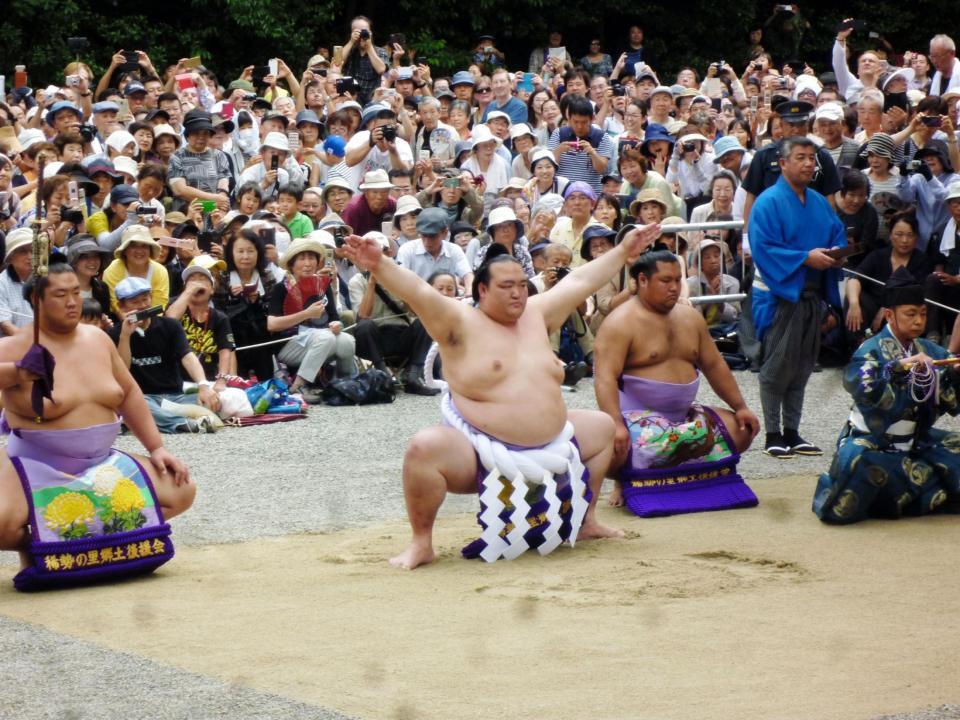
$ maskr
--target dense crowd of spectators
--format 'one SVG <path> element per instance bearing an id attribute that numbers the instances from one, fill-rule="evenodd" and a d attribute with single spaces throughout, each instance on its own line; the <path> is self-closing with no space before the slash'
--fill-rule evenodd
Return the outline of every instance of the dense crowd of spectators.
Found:
<path id="1" fill-rule="evenodd" d="M 297 73 L 279 57 L 228 80 L 215 75 L 216 58 L 186 58 L 159 70 L 147 51 L 118 50 L 99 79 L 83 61 L 71 62 L 53 85 L 31 88 L 27 68 L 18 67 L 0 109 L 0 229 L 5 235 L 0 292 L 0 330 L 9 335 L 32 319 L 20 289 L 30 273 L 31 228 L 41 209 L 39 228 L 80 276 L 88 318 L 112 332 L 147 394 L 170 394 L 182 378 L 221 383 L 232 375 L 270 377 L 280 369 L 309 402 L 318 402 L 325 381 L 357 370 L 357 356 L 382 369 L 403 368 L 402 382 L 410 392 L 434 393 L 421 382 L 429 340 L 415 316 L 342 256 L 344 237 L 373 234 L 388 254 L 447 294 L 470 297 L 473 273 L 492 242 L 504 245 L 522 262 L 534 292 L 548 292 L 569 270 L 610 250 L 624 223 L 745 221 L 741 228 L 665 234 L 657 241 L 684 259 L 687 301 L 695 304 L 734 357 L 740 302 L 714 297 L 749 292 L 752 274 L 749 241 L 749 209 L 780 171 L 765 149 L 788 137 L 807 134 L 820 147 L 813 187 L 829 199 L 858 249 L 849 259 L 844 303 L 824 324 L 825 348 L 841 360 L 881 324 L 879 284 L 902 265 L 926 285 L 929 299 L 960 307 L 960 180 L 956 130 L 960 77 L 953 39 L 936 34 L 926 52 L 899 52 L 880 37 L 874 47 L 851 53 L 853 39 L 871 43 L 854 20 L 838 24 L 830 69 L 797 61 L 799 38 L 808 29 L 797 7 L 778 5 L 770 21 L 750 34 L 748 55 L 666 75 L 646 46 L 642 24 L 631 25 L 618 52 L 609 54 L 596 39 L 585 49 L 567 48 L 555 29 L 522 67 L 511 66 L 492 35 L 479 37 L 469 66 L 442 77 L 396 34 L 385 44 L 366 17 L 354 17 L 342 46 L 322 47 Z M 551 339 L 572 384 L 591 369 L 593 336 L 606 316 L 634 292 L 625 267 Z M 117 327 L 131 310 L 164 307 L 163 338 L 149 342 Z M 932 306 L 926 336 L 960 345 L 952 314 Z M 235 348 L 288 338 L 283 342 L 236 352 Z M 180 362 L 188 352 L 201 363 Z"/>

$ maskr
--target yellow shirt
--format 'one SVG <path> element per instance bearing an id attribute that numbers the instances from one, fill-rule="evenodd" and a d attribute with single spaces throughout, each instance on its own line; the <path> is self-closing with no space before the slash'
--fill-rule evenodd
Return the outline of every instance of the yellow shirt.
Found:
<path id="1" fill-rule="evenodd" d="M 169 299 L 169 277 L 166 267 L 158 262 L 151 259 L 146 279 L 150 282 L 152 288 L 151 297 L 151 305 L 160 305 L 165 308 Z M 122 259 L 117 258 L 107 267 L 103 274 L 103 281 L 109 287 L 111 309 L 116 315 L 120 316 L 115 290 L 116 285 L 128 275 L 127 269 Z"/>
<path id="2" fill-rule="evenodd" d="M 558 217 L 550 233 L 550 241 L 564 245 L 570 249 L 573 256 L 570 267 L 575 268 L 585 263 L 581 255 L 581 246 L 583 241 L 582 232 L 575 234 L 573 228 L 572 219 L 568 216 Z M 584 228 L 590 223 L 588 221 Z"/>
<path id="3" fill-rule="evenodd" d="M 104 211 L 99 211 L 89 216 L 86 221 L 85 225 L 87 233 L 91 235 L 97 240 L 101 232 L 110 232 L 109 219 Z"/>

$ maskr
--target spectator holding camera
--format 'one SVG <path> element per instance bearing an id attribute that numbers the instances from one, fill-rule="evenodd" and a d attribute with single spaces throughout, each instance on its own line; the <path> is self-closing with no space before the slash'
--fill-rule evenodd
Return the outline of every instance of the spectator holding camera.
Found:
<path id="1" fill-rule="evenodd" d="M 422 207 L 437 207 L 446 211 L 451 227 L 454 222 L 464 222 L 476 227 L 482 218 L 484 210 L 483 200 L 474 186 L 471 174 L 452 171 L 446 174 L 435 175 L 429 185 L 415 197 Z"/>
<path id="2" fill-rule="evenodd" d="M 409 143 L 398 135 L 395 110 L 383 104 L 374 104 L 367 107 L 362 116 L 361 125 L 365 129 L 356 133 L 346 145 L 345 166 L 336 168 L 332 172 L 341 174 L 350 184 L 352 188 L 358 188 L 361 180 L 368 173 L 374 170 L 411 170 L 413 166 L 413 154 Z"/>
<path id="3" fill-rule="evenodd" d="M 385 50 L 374 44 L 372 34 L 372 23 L 367 17 L 358 15 L 351 20 L 349 39 L 343 47 L 343 64 L 341 69 L 342 75 L 353 77 L 359 86 L 358 99 L 361 104 L 369 102 L 375 89 L 380 85 L 380 78 L 391 64 L 390 56 Z"/>
<path id="4" fill-rule="evenodd" d="M 136 189 L 128 185 L 116 185 L 110 192 L 108 207 L 91 215 L 86 222 L 86 231 L 95 238 L 97 242 L 104 251 L 113 252 L 120 245 L 123 234 L 129 227 L 138 223 L 137 211 L 141 205 L 140 196 Z"/>
<path id="5" fill-rule="evenodd" d="M 913 161 L 908 162 L 906 173 L 901 177 L 898 192 L 900 199 L 915 205 L 919 232 L 918 247 L 925 252 L 932 235 L 941 231 L 950 218 L 950 213 L 945 201 L 947 196 L 947 188 L 955 182 L 960 182 L 960 177 L 956 174 L 948 156 L 948 144 L 940 140 L 928 140 L 924 147 L 915 152 Z M 954 148 L 957 140 L 953 139 Z"/>
<path id="6" fill-rule="evenodd" d="M 201 363 L 190 349 L 184 330 L 177 320 L 145 313 L 153 305 L 151 284 L 142 277 L 125 277 L 116 286 L 115 290 L 121 321 L 107 331 L 117 347 L 121 360 L 128 369 L 142 392 L 160 433 L 181 433 L 214 432 L 215 428 L 208 418 L 193 420 L 185 417 L 179 405 L 201 405 L 214 412 L 219 409 L 219 397 L 205 377 Z M 183 393 L 183 374 L 200 386 L 197 395 L 187 395 Z"/>
<path id="7" fill-rule="evenodd" d="M 615 149 L 612 139 L 599 128 L 592 125 L 594 114 L 593 106 L 587 98 L 573 97 L 567 106 L 568 125 L 557 129 L 552 133 L 547 147 L 553 152 L 559 166 L 558 174 L 572 181 L 581 181 L 587 183 L 597 193 L 601 191 L 601 179 L 614 159 Z"/>
<path id="8" fill-rule="evenodd" d="M 280 132 L 269 132 L 264 138 L 260 146 L 258 160 L 254 160 L 240 176 L 240 184 L 255 183 L 261 188 L 264 198 L 269 198 L 275 196 L 281 187 L 288 185 L 291 181 L 289 173 L 284 167 L 290 155 L 289 141 L 286 135 Z"/>
<path id="9" fill-rule="evenodd" d="M 594 338 L 586 319 L 587 303 L 585 302 L 569 315 L 560 328 L 551 333 L 549 337 L 552 349 L 564 365 L 564 386 L 573 387 L 590 372 L 590 367 L 593 362 L 593 352 Z M 530 280 L 538 293 L 549 292 L 570 273 L 573 255 L 569 247 L 556 243 L 549 243 L 543 252 L 545 264 L 545 269 Z"/>

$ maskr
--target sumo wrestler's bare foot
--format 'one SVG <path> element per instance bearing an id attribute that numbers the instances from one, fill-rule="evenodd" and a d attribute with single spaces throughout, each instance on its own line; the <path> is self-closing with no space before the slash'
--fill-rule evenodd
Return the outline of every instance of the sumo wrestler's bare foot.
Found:
<path id="1" fill-rule="evenodd" d="M 622 538 L 626 536 L 622 530 L 611 528 L 600 523 L 595 519 L 589 519 L 584 522 L 580 529 L 577 540 L 579 541 L 595 539 L 616 538 Z"/>
<path id="2" fill-rule="evenodd" d="M 422 565 L 431 563 L 435 558 L 435 554 L 431 544 L 428 540 L 426 543 L 414 539 L 404 552 L 388 560 L 391 566 L 398 568 L 412 570 Z"/>
<path id="3" fill-rule="evenodd" d="M 619 482 L 615 481 L 614 483 L 614 487 L 609 496 L 607 502 L 610 507 L 622 507 L 624 504 L 623 493 Z"/>

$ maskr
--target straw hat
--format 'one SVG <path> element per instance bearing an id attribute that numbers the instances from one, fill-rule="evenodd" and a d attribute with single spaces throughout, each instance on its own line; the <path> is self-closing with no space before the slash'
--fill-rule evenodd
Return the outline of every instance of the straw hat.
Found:
<path id="1" fill-rule="evenodd" d="M 114 253 L 115 258 L 122 258 L 124 253 L 129 246 L 134 243 L 138 243 L 148 246 L 150 249 L 152 259 L 156 259 L 160 255 L 161 247 L 151 235 L 149 230 L 144 225 L 132 225 L 122 232 L 121 243 Z"/>
<path id="2" fill-rule="evenodd" d="M 315 237 L 318 233 L 323 232 L 328 235 L 325 231 L 315 231 L 306 236 L 294 240 L 280 257 L 277 264 L 283 269 L 289 271 L 289 266 L 297 255 L 306 252 L 314 252 L 320 259 L 325 256 L 324 244 Z M 332 235 L 330 240 L 333 241 Z"/>

